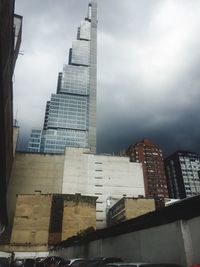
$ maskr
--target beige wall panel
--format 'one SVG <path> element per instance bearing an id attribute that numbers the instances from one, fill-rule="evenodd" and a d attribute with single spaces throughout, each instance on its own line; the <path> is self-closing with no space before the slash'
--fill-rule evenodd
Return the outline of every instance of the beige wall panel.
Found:
<path id="1" fill-rule="evenodd" d="M 15 228 L 12 232 L 12 243 L 15 244 L 13 243 L 18 244 L 23 244 L 30 243 L 31 241 L 31 231 L 23 230 L 15 230 Z"/>
<path id="2" fill-rule="evenodd" d="M 44 244 L 48 244 L 48 238 L 49 226 L 51 207 L 52 199 L 52 195 L 19 195 L 17 199 L 17 203 L 13 227 L 11 239 L 11 244 L 18 244 L 25 245 L 27 242 L 31 245 Z"/>
<path id="3" fill-rule="evenodd" d="M 106 227 L 106 210 L 108 201 L 112 202 L 122 198 L 124 194 L 128 197 L 138 197 L 138 195 L 145 195 L 144 188 L 143 172 L 141 163 L 130 162 L 128 157 L 124 157 L 105 155 L 91 154 L 88 149 L 78 148 L 66 147 L 64 169 L 62 194 L 79 193 L 85 195 L 98 196 L 97 211 L 97 220 L 96 224 L 97 228 L 102 228 Z"/>
<path id="4" fill-rule="evenodd" d="M 35 244 L 37 244 L 46 243 L 46 242 L 48 239 L 48 232 L 46 231 L 42 231 L 40 230 L 36 232 L 35 239 Z"/>
<path id="5" fill-rule="evenodd" d="M 43 193 L 62 193 L 62 185 L 64 162 L 64 155 L 39 154 L 35 153 L 25 153 L 17 152 L 14 161 L 10 181 L 8 188 L 7 196 L 8 202 L 8 209 L 10 225 L 12 225 L 12 220 L 13 220 L 16 202 L 16 194 L 33 194 L 37 191 L 41 191 Z"/>
<path id="6" fill-rule="evenodd" d="M 144 214 L 155 210 L 155 203 L 154 199 L 127 199 L 125 200 L 126 214 L 126 219 L 129 219 L 137 217 Z"/>
<path id="7" fill-rule="evenodd" d="M 62 240 L 64 240 L 71 236 L 75 235 L 79 232 L 84 230 L 90 227 L 92 227 L 96 228 L 96 207 L 95 203 L 89 203 L 87 202 L 82 199 L 79 201 L 64 201 L 63 221 L 62 232 Z"/>

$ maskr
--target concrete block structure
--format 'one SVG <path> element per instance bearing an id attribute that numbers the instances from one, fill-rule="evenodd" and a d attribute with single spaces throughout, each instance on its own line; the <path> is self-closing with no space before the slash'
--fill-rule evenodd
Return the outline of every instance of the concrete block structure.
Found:
<path id="1" fill-rule="evenodd" d="M 107 221 L 109 226 L 114 225 L 119 223 L 142 215 L 155 210 L 156 209 L 155 200 L 150 198 L 134 198 L 124 197 L 121 199 L 110 208 L 109 208 L 107 216 Z"/>
<path id="2" fill-rule="evenodd" d="M 11 238 L 9 246 L 2 248 L 12 251 L 25 252 L 29 251 L 31 252 L 48 251 L 49 246 L 58 243 L 87 229 L 96 229 L 96 197 L 89 196 L 85 196 L 78 194 L 75 195 L 71 194 L 41 194 L 18 195 L 17 198 L 15 214 Z"/>
<path id="3" fill-rule="evenodd" d="M 120 157 L 108 155 L 98 155 L 91 153 L 88 149 L 78 148 L 66 148 L 65 155 L 34 153 L 27 153 L 17 152 L 15 156 L 13 167 L 9 184 L 7 197 L 9 205 L 9 214 L 10 226 L 13 222 L 16 200 L 16 195 L 23 194 L 33 194 L 37 193 L 46 194 L 79 194 L 87 196 L 96 196 L 96 205 L 95 227 L 102 228 L 106 226 L 106 214 L 111 198 L 117 200 L 124 196 L 133 197 L 144 196 L 144 186 L 142 168 L 141 163 L 134 163 L 130 162 L 128 157 Z M 68 226 L 66 231 L 61 232 L 62 224 L 58 216 L 55 224 L 50 232 L 51 233 L 49 242 L 56 242 L 66 238 L 73 233 L 74 222 L 71 225 L 71 231 Z M 54 196 L 52 202 L 55 210 L 54 215 L 58 208 L 62 200 L 59 200 L 59 197 Z M 70 224 L 69 215 L 69 205 L 64 208 L 64 217 L 68 218 L 68 224 Z M 84 221 L 79 222 L 81 228 Z M 85 206 L 81 211 L 86 212 Z"/>
<path id="4" fill-rule="evenodd" d="M 97 202 L 97 228 L 101 228 L 106 227 L 106 210 L 108 206 L 110 197 L 114 198 L 118 200 L 122 197 L 125 196 L 133 197 L 144 196 L 144 183 L 141 163 L 136 163 L 130 162 L 128 157 L 123 157 L 107 155 L 99 155 L 91 153 L 89 149 L 79 148 L 69 148 L 68 146 L 65 150 L 65 159 L 63 177 L 62 193 L 80 193 L 86 195 L 94 195 L 98 197 Z"/>
<path id="5" fill-rule="evenodd" d="M 51 193 L 61 193 L 62 189 L 63 170 L 64 162 L 64 155 L 41 154 L 29 153 L 16 152 L 14 161 L 10 180 L 7 194 L 8 202 L 9 220 L 12 227 L 12 221 L 14 216 L 14 212 L 16 203 L 16 194 L 33 194 L 37 192 L 53 194 Z"/>
<path id="6" fill-rule="evenodd" d="M 62 227 L 62 240 L 65 240 L 70 237 L 75 235 L 80 232 L 89 228 L 96 229 L 96 201 L 97 197 L 91 197 L 79 195 L 75 194 L 77 195 L 70 197 L 70 199 L 64 198 L 63 218 Z"/>
<path id="7" fill-rule="evenodd" d="M 50 195 L 18 195 L 17 200 L 14 222 L 12 231 L 11 242 L 11 246 L 18 246 L 20 251 L 21 246 L 25 248 L 27 246 L 35 247 L 43 250 L 47 250 L 48 242 L 49 223 L 50 219 L 51 208 L 52 196 Z"/>
<path id="8" fill-rule="evenodd" d="M 37 193 L 48 194 L 80 194 L 88 196 L 97 196 L 96 223 L 97 228 L 102 228 L 106 226 L 106 212 L 111 198 L 118 200 L 124 196 L 133 197 L 144 196 L 144 186 L 142 168 L 141 163 L 134 163 L 130 162 L 128 157 L 122 157 L 107 155 L 98 155 L 91 153 L 89 149 L 77 148 L 66 148 L 65 155 L 34 153 L 28 153 L 16 152 L 7 196 L 9 200 L 9 217 L 11 226 L 13 220 L 17 194 L 33 194 Z M 60 240 L 60 229 L 52 230 L 51 240 Z M 55 207 L 59 206 L 59 199 L 54 198 L 53 200 Z M 63 234 L 63 238 L 68 236 L 69 229 L 68 232 Z"/>

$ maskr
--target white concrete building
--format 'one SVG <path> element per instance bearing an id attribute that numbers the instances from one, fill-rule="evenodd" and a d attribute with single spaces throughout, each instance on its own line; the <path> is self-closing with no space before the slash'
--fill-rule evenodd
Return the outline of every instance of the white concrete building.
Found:
<path id="1" fill-rule="evenodd" d="M 123 196 L 132 197 L 138 197 L 138 195 L 145 195 L 144 189 L 143 172 L 141 163 L 129 162 L 129 157 L 123 157 L 107 155 L 98 155 L 90 153 L 89 149 L 67 147 L 65 151 L 65 156 L 62 191 L 63 194 L 72 193 L 79 193 L 87 195 L 97 196 L 97 228 L 102 228 L 106 226 L 106 212 L 107 202 L 110 197 L 119 199 Z"/>

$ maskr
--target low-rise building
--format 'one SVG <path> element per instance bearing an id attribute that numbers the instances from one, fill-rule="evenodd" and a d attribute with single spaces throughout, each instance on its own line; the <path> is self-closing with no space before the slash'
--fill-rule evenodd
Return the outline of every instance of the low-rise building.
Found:
<path id="1" fill-rule="evenodd" d="M 156 208 L 155 200 L 151 198 L 137 198 L 123 197 L 111 207 L 108 210 L 107 216 L 107 220 L 108 226 L 111 226 L 122 222 L 130 219 L 135 218 L 147 213 L 155 210 Z"/>

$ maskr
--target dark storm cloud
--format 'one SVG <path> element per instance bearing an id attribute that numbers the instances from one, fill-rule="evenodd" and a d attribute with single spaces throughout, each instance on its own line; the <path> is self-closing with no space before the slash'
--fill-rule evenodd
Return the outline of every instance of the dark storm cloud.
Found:
<path id="1" fill-rule="evenodd" d="M 99 4 L 98 49 L 98 78 L 97 143 L 99 152 L 116 152 L 127 148 L 129 144 L 146 137 L 152 138 L 154 142 L 159 144 L 166 154 L 178 149 L 185 149 L 200 152 L 200 122 L 199 117 L 200 107 L 199 103 L 200 95 L 200 52 L 199 47 L 200 43 L 199 26 L 200 20 L 198 12 L 200 8 L 200 2 L 193 0 L 162 0 L 100 0 Z M 32 127 L 41 127 L 44 117 L 45 103 L 55 91 L 58 72 L 62 70 L 63 63 L 67 62 L 68 52 L 80 21 L 86 14 L 88 0 L 54 0 L 37 1 L 16 0 L 16 11 L 24 16 L 22 49 L 25 50 L 25 55 L 19 58 L 16 70 L 14 104 L 21 129 L 20 148 L 26 148 L 28 134 Z"/>
<path id="2" fill-rule="evenodd" d="M 117 152 L 128 148 L 129 144 L 134 143 L 143 138 L 150 138 L 160 145 L 166 155 L 178 149 L 184 149 L 199 152 L 200 150 L 199 136 L 200 130 L 200 122 L 199 118 L 200 110 L 199 100 L 200 96 L 200 89 L 199 91 L 200 82 L 198 77 L 200 77 L 200 65 L 198 61 L 198 64 L 194 64 L 192 68 L 184 72 L 170 88 L 166 88 L 163 93 L 156 95 L 154 91 L 148 92 L 149 87 L 143 88 L 141 94 L 141 89 L 139 84 L 132 82 L 132 90 L 127 90 L 128 83 L 119 83 L 114 89 L 111 84 L 111 88 L 107 87 L 107 91 L 112 91 L 114 97 L 107 99 L 106 94 L 101 98 L 105 101 L 99 102 L 98 109 L 98 143 L 98 147 L 103 151 L 109 152 L 113 151 Z M 123 96 L 117 98 L 116 96 L 121 93 Z M 123 94 L 124 90 L 128 94 Z"/>

